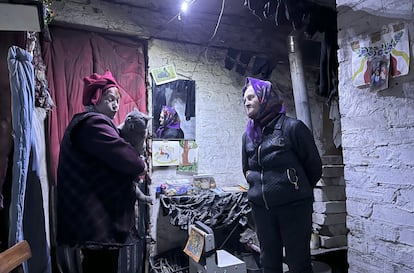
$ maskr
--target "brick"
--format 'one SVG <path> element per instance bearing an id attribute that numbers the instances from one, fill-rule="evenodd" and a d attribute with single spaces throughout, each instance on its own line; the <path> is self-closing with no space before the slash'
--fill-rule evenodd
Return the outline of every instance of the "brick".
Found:
<path id="1" fill-rule="evenodd" d="M 343 159 L 341 155 L 326 155 L 321 157 L 322 163 L 324 165 L 342 165 L 343 163 Z"/>
<path id="2" fill-rule="evenodd" d="M 381 192 L 374 192 L 370 190 L 363 190 L 360 188 L 353 187 L 347 185 L 346 188 L 346 197 L 347 202 L 350 201 L 358 203 L 361 199 L 362 200 L 366 202 L 371 202 L 382 203 L 383 201 L 383 193 Z"/>
<path id="3" fill-rule="evenodd" d="M 319 235 L 330 236 L 347 235 L 349 231 L 345 223 L 338 224 L 324 225 L 319 225 L 315 223 L 313 223 L 313 230 L 315 230 L 317 231 Z"/>
<path id="4" fill-rule="evenodd" d="M 312 216 L 312 222 L 320 225 L 326 225 L 337 224 L 346 223 L 346 213 L 327 214 L 313 213 Z"/>
<path id="5" fill-rule="evenodd" d="M 314 188 L 314 201 L 341 201 L 346 200 L 345 191 L 345 187 L 343 186 L 327 186 L 329 187 L 318 188 Z"/>
<path id="6" fill-rule="evenodd" d="M 322 168 L 322 177 L 338 177 L 343 176 L 344 172 L 344 170 L 343 166 L 339 165 L 323 165 Z"/>
<path id="7" fill-rule="evenodd" d="M 352 199 L 347 199 L 347 209 L 348 215 L 357 216 L 361 216 L 367 218 L 368 218 L 372 215 L 373 211 L 373 202 L 362 200 L 364 201 L 359 201 L 361 200 L 356 201 Z"/>
<path id="8" fill-rule="evenodd" d="M 413 228 L 407 229 L 405 228 L 400 230 L 399 242 L 403 243 L 404 244 L 414 246 L 414 230 Z"/>
<path id="9" fill-rule="evenodd" d="M 413 227 L 414 225 L 414 220 L 413 213 L 409 212 L 397 207 L 385 206 L 381 206 L 381 204 L 378 204 L 373 207 L 372 219 L 382 221 L 396 225 L 407 225 Z"/>
<path id="10" fill-rule="evenodd" d="M 375 247 L 375 251 L 377 255 L 381 256 L 386 257 L 386 259 L 400 265 L 405 265 L 409 267 L 414 268 L 414 261 L 413 257 L 414 253 L 414 246 L 397 245 L 393 243 L 385 242 L 381 242 L 383 243 L 379 244 Z"/>
<path id="11" fill-rule="evenodd" d="M 348 272 L 353 273 L 370 273 L 379 272 L 383 273 L 388 271 L 383 271 L 384 266 L 385 262 L 384 260 L 374 256 L 368 255 L 364 255 L 366 254 L 352 249 L 348 249 L 348 256 L 349 264 L 349 268 Z"/>
<path id="12" fill-rule="evenodd" d="M 313 204 L 313 208 L 314 212 L 319 213 L 341 213 L 346 212 L 346 206 L 345 201 L 330 201 L 326 202 L 314 202 Z"/>
<path id="13" fill-rule="evenodd" d="M 322 187 L 325 186 L 345 186 L 345 181 L 343 176 L 339 176 L 341 177 L 323 177 L 317 182 L 316 186 Z"/>
<path id="14" fill-rule="evenodd" d="M 320 236 L 320 246 L 323 248 L 334 248 L 344 246 L 348 245 L 347 244 L 347 236 L 345 235 L 338 235 L 340 236 L 335 236 L 331 237 L 327 236 Z"/>

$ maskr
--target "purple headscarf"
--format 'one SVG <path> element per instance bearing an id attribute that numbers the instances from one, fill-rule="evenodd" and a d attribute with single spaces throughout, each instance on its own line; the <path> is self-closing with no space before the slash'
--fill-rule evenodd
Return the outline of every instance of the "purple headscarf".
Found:
<path id="1" fill-rule="evenodd" d="M 284 106 L 282 97 L 276 91 L 272 86 L 271 82 L 258 79 L 247 76 L 245 85 L 243 89 L 243 97 L 247 88 L 251 85 L 259 100 L 260 108 L 257 115 L 254 119 L 249 119 L 246 129 L 246 133 L 254 143 L 258 143 L 261 141 L 262 133 L 262 128 L 269 122 L 275 118 L 279 114 L 287 112 Z"/>
<path id="2" fill-rule="evenodd" d="M 161 111 L 164 116 L 164 120 L 162 125 L 161 123 L 158 129 L 157 128 L 156 134 L 158 138 L 161 138 L 163 133 L 166 128 L 179 129 L 180 127 L 180 119 L 178 114 L 174 108 L 175 107 L 167 106 L 163 106 L 162 110 Z"/>

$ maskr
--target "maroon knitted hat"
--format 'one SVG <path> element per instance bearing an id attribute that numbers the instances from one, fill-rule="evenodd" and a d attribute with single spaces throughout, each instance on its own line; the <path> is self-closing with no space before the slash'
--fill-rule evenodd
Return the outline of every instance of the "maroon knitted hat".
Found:
<path id="1" fill-rule="evenodd" d="M 109 88 L 114 87 L 120 88 L 119 85 L 109 70 L 108 70 L 102 75 L 95 73 L 90 76 L 83 79 L 84 83 L 84 88 L 82 102 L 84 106 L 93 105 L 99 102 L 100 98 L 101 98 L 104 91 Z"/>

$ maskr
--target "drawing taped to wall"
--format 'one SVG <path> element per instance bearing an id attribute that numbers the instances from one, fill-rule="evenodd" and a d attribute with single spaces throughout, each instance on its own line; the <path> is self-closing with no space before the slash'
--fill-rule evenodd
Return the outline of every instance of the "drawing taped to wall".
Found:
<path id="1" fill-rule="evenodd" d="M 196 174 L 198 171 L 198 146 L 196 142 L 192 140 L 182 140 L 179 142 L 180 150 L 180 162 L 178 167 L 177 168 L 177 173 L 186 174 Z"/>
<path id="2" fill-rule="evenodd" d="M 153 166 L 178 166 L 180 161 L 180 155 L 179 142 L 177 141 L 153 141 L 152 145 L 153 157 L 152 156 L 153 162 Z"/>

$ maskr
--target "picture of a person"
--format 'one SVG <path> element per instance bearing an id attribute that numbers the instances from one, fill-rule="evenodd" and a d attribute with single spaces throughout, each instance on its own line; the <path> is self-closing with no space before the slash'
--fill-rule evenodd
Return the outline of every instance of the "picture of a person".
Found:
<path id="1" fill-rule="evenodd" d="M 373 91 L 380 91 L 385 89 L 388 88 L 389 70 L 389 61 L 386 57 L 383 57 L 372 60 L 371 65 L 371 75 L 370 79 L 371 89 Z"/>
<path id="2" fill-rule="evenodd" d="M 380 79 L 383 83 L 384 82 L 387 80 L 388 69 L 386 65 L 387 64 L 382 64 L 381 66 Z"/>
<path id="3" fill-rule="evenodd" d="M 157 138 L 166 139 L 183 139 L 184 137 L 184 133 L 180 126 L 180 122 L 181 122 L 180 118 L 177 112 L 174 107 L 168 106 L 163 106 L 161 110 L 159 121 L 160 125 L 157 130 L 156 132 L 156 136 Z"/>
<path id="4" fill-rule="evenodd" d="M 379 85 L 381 84 L 380 79 L 381 79 L 380 76 L 380 69 L 378 66 L 374 71 L 371 76 L 371 84 L 375 86 Z"/>

